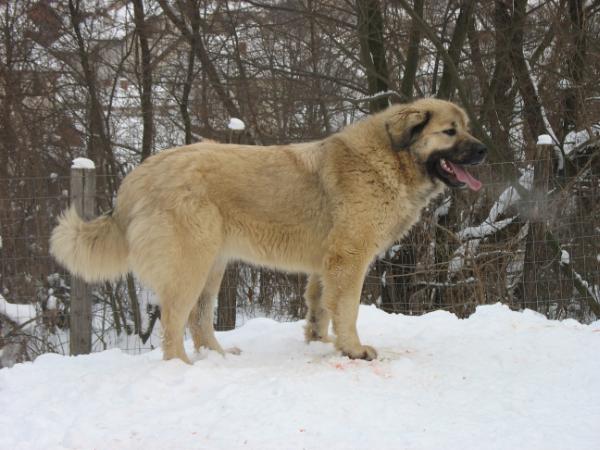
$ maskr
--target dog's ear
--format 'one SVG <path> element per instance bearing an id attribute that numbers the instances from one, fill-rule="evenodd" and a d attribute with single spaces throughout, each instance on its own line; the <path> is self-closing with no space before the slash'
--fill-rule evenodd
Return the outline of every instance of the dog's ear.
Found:
<path id="1" fill-rule="evenodd" d="M 386 130 L 390 139 L 392 149 L 397 152 L 408 149 L 412 143 L 414 143 L 431 118 L 431 112 L 427 111 L 409 110 L 403 110 L 388 119 L 385 123 Z"/>

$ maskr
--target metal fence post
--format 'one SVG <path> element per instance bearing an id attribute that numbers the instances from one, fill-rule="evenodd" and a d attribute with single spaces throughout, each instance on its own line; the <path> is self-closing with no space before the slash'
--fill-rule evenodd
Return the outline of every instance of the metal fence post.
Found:
<path id="1" fill-rule="evenodd" d="M 72 276 L 70 308 L 70 355 L 91 354 L 92 322 L 92 290 L 90 285 L 76 276 Z M 92 219 L 95 215 L 96 176 L 94 168 L 74 168 L 71 171 L 70 185 L 71 189 L 70 197 L 71 205 L 74 206 L 79 216 L 86 220 Z"/>

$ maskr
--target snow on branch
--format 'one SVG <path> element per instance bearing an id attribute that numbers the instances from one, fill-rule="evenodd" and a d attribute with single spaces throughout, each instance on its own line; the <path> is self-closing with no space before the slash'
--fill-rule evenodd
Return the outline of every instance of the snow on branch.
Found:
<path id="1" fill-rule="evenodd" d="M 457 235 L 461 241 L 469 239 L 481 239 L 488 236 L 493 234 L 501 230 L 513 222 L 517 218 L 514 216 L 509 218 L 494 222 L 489 221 L 489 218 L 479 225 L 466 228 L 457 233 Z"/>
<path id="2" fill-rule="evenodd" d="M 495 203 L 491 207 L 488 217 L 480 224 L 475 226 L 467 227 L 457 233 L 457 238 L 461 241 L 467 241 L 460 246 L 454 253 L 454 255 L 448 266 L 448 273 L 451 274 L 461 270 L 464 265 L 464 258 L 469 254 L 474 254 L 479 246 L 481 240 L 496 233 L 515 221 L 516 216 L 511 217 L 501 220 L 497 220 L 509 208 L 522 198 L 513 186 L 510 186 L 502 192 Z M 519 185 L 526 189 L 530 189 L 533 183 L 533 178 L 534 172 L 533 167 L 528 166 L 522 173 L 518 181 Z"/>
<path id="3" fill-rule="evenodd" d="M 592 286 L 572 267 L 571 260 L 569 253 L 565 250 L 561 248 L 560 257 L 560 264 L 561 268 L 566 269 L 573 276 L 576 288 L 582 295 L 586 293 L 598 304 L 600 305 L 599 286 Z"/>
<path id="4" fill-rule="evenodd" d="M 572 131 L 565 136 L 563 145 L 565 154 L 569 155 L 573 153 L 574 154 L 587 147 L 595 145 L 600 141 L 600 123 L 596 123 L 587 129 L 576 131 Z"/>
<path id="5" fill-rule="evenodd" d="M 458 272 L 463 269 L 465 258 L 466 256 L 475 254 L 479 246 L 481 239 L 473 239 L 463 244 L 454 252 L 454 256 L 450 261 L 448 265 L 448 275 Z"/>
<path id="6" fill-rule="evenodd" d="M 383 91 L 376 93 L 372 95 L 355 98 L 344 98 L 343 100 L 351 103 L 356 104 L 364 103 L 377 100 L 384 98 L 395 97 L 400 98 L 398 99 L 402 100 L 406 99 L 401 94 L 393 90 L 386 90 L 388 91 Z"/>
<path id="7" fill-rule="evenodd" d="M 591 287 L 589 283 L 573 268 L 570 256 L 567 251 L 562 248 L 560 243 L 550 231 L 546 231 L 546 240 L 550 246 L 556 253 L 560 255 L 560 268 L 565 272 L 567 276 L 570 275 L 574 283 L 574 286 L 581 295 L 595 315 L 600 317 L 600 290 L 597 286 Z"/>

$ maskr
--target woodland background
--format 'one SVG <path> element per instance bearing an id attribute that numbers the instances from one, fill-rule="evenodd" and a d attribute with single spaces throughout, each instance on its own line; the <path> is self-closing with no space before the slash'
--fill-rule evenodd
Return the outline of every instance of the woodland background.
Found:
<path id="1" fill-rule="evenodd" d="M 210 139 L 266 145 L 319 139 L 389 104 L 429 95 L 458 102 L 469 112 L 472 129 L 490 148 L 489 163 L 476 173 L 486 186 L 480 193 L 452 192 L 431 207 L 409 237 L 376 259 L 365 283 L 362 299 L 392 313 L 417 314 L 444 308 L 466 318 L 478 304 L 502 302 L 516 309 L 531 308 L 552 318 L 574 318 L 585 323 L 600 318 L 600 0 L 503 1 L 343 0 L 222 1 L 188 0 L 0 0 L 0 367 L 50 351 L 64 352 L 70 306 L 70 278 L 48 256 L 48 237 L 59 213 L 68 204 L 70 160 L 83 155 L 96 162 L 98 212 L 110 209 L 121 179 L 145 158 L 164 148 Z M 229 329 L 249 316 L 264 315 L 286 320 L 303 317 L 303 277 L 233 263 L 228 270 L 219 297 L 217 328 Z M 131 275 L 116 283 L 94 286 L 94 348 L 118 346 L 136 350 L 152 346 L 160 311 L 151 295 Z M 243 133 L 226 128 L 232 116 L 247 124 Z M 538 135 L 550 134 L 554 145 L 536 146 Z"/>

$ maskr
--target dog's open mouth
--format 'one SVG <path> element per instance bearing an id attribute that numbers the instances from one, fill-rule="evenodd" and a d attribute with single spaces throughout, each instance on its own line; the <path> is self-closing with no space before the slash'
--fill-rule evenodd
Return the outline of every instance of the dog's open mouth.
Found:
<path id="1" fill-rule="evenodd" d="M 439 161 L 439 167 L 443 172 L 444 176 L 452 185 L 459 186 L 467 186 L 474 191 L 478 191 L 482 188 L 482 183 L 471 175 L 463 166 L 457 163 L 454 163 L 442 158 Z"/>

